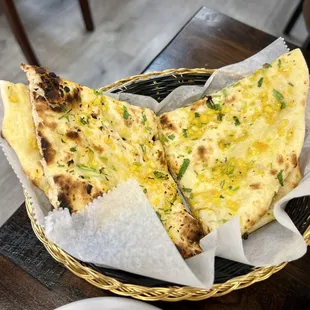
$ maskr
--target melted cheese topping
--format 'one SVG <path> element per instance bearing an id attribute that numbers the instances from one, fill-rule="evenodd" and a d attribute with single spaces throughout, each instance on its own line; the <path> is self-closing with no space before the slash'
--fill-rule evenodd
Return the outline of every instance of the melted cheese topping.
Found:
<path id="1" fill-rule="evenodd" d="M 299 49 L 282 56 L 271 64 L 267 64 L 252 75 L 188 107 L 181 108 L 161 115 L 159 120 L 162 134 L 161 139 L 164 144 L 170 168 L 178 180 L 194 214 L 202 223 L 205 233 L 209 232 L 236 215 L 240 217 L 242 232 L 248 231 L 267 211 L 275 192 L 283 185 L 283 181 L 297 164 L 297 160 L 303 143 L 305 127 L 304 119 L 305 107 L 309 84 L 307 66 Z"/>

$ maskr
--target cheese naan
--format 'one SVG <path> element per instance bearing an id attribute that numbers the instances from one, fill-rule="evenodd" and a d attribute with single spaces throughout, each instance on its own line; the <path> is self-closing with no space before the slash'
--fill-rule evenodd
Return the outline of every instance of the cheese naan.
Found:
<path id="1" fill-rule="evenodd" d="M 127 103 L 115 100 L 104 95 L 100 92 L 60 78 L 53 73 L 41 67 L 22 65 L 23 70 L 27 73 L 34 120 L 39 148 L 41 153 L 44 172 L 50 186 L 49 195 L 50 200 L 55 207 L 67 207 L 73 212 L 80 210 L 93 199 L 131 178 L 136 179 L 157 213 L 169 235 L 184 257 L 190 257 L 201 251 L 198 243 L 202 233 L 199 223 L 186 211 L 178 194 L 176 184 L 168 172 L 163 146 L 159 140 L 158 128 L 155 114 L 147 108 L 134 106 Z"/>
<path id="2" fill-rule="evenodd" d="M 293 169 L 297 166 L 305 132 L 305 108 L 309 85 L 308 68 L 300 50 L 297 49 L 280 57 L 271 64 L 266 64 L 252 75 L 222 90 L 205 97 L 192 105 L 162 114 L 159 118 L 160 129 L 170 169 L 172 172 L 189 204 L 193 214 L 201 223 L 206 234 L 237 215 L 240 219 L 241 233 L 247 232 L 266 214 L 274 196 Z"/>

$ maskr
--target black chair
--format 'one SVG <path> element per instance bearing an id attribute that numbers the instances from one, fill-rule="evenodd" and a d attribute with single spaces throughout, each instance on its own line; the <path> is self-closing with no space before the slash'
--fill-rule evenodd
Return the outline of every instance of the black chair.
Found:
<path id="1" fill-rule="evenodd" d="M 292 16 L 283 31 L 285 35 L 289 35 L 296 22 L 302 13 L 303 13 L 304 18 L 306 26 L 308 31 L 308 35 L 302 47 L 306 49 L 310 49 L 310 0 L 301 0 L 295 10 Z"/>
<path id="2" fill-rule="evenodd" d="M 14 3 L 14 0 L 0 0 L 0 3 L 2 7 L 3 11 L 6 16 L 13 33 L 21 48 L 29 64 L 35 65 L 39 65 L 39 62 L 33 49 L 30 43 L 26 33 L 22 24 Z M 88 0 L 79 0 L 81 10 L 87 31 L 94 31 L 94 26 L 89 5 Z"/>

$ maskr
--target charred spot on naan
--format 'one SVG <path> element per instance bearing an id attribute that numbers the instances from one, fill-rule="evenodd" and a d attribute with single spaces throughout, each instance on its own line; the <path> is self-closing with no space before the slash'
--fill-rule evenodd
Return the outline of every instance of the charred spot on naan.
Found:
<path id="1" fill-rule="evenodd" d="M 56 153 L 56 152 L 49 141 L 48 140 L 43 134 L 39 132 L 38 134 L 39 134 L 40 139 L 41 147 L 43 154 L 43 156 L 47 164 L 48 164 L 52 163 L 55 157 Z"/>
<path id="2" fill-rule="evenodd" d="M 197 152 L 197 156 L 200 161 L 206 161 L 208 158 L 211 153 L 212 155 L 213 149 L 211 146 L 207 147 L 203 146 L 205 145 L 200 145 L 199 147 L 198 145 Z"/>
<path id="3" fill-rule="evenodd" d="M 164 114 L 160 116 L 160 123 L 163 129 L 168 129 L 172 131 L 176 131 L 177 129 L 173 122 L 170 120 L 168 115 L 166 114 Z"/>
<path id="4" fill-rule="evenodd" d="M 60 203 L 60 207 L 64 206 L 68 208 L 73 212 L 78 211 L 75 207 L 76 205 L 75 201 L 79 201 L 84 206 L 91 202 L 95 198 L 102 194 L 102 192 L 96 189 L 93 185 L 88 182 L 77 179 L 72 176 L 68 175 L 58 175 L 53 177 L 55 184 L 60 188 L 60 194 L 58 195 L 58 199 Z"/>
<path id="5" fill-rule="evenodd" d="M 167 162 L 165 154 L 163 150 L 157 150 L 156 153 L 157 158 L 158 158 L 161 165 L 164 166 L 168 163 Z"/>
<path id="6" fill-rule="evenodd" d="M 203 237 L 201 225 L 189 214 L 185 211 L 181 211 L 173 213 L 172 219 L 174 223 L 171 228 L 171 230 L 178 229 L 179 234 L 175 234 L 181 237 L 178 240 L 174 239 L 176 245 L 181 254 L 184 258 L 188 258 L 200 253 L 201 249 L 199 246 L 199 240 Z M 189 240 L 193 245 L 190 249 L 186 245 Z"/>
<path id="7" fill-rule="evenodd" d="M 79 104 L 81 101 L 81 93 L 80 88 L 78 84 L 74 87 L 68 86 L 67 82 L 61 80 L 54 72 L 50 72 L 46 69 L 42 67 L 37 66 L 33 66 L 34 70 L 39 76 L 41 80 L 37 85 L 44 91 L 44 97 L 33 92 L 33 97 L 37 102 L 41 101 L 42 103 L 44 100 L 47 105 L 48 103 L 49 108 L 56 112 L 62 112 L 74 104 Z M 28 66 L 23 64 L 22 67 L 25 70 Z"/>
<path id="8" fill-rule="evenodd" d="M 290 157 L 291 161 L 291 162 L 294 168 L 298 165 L 298 161 L 297 156 L 294 152 L 293 155 L 292 153 Z"/>
<path id="9" fill-rule="evenodd" d="M 271 175 L 277 175 L 278 171 L 277 169 L 271 169 L 270 172 Z"/>
<path id="10" fill-rule="evenodd" d="M 67 137 L 72 140 L 75 140 L 76 141 L 80 139 L 79 133 L 78 132 L 73 130 L 69 130 L 66 134 L 66 138 Z"/>
<path id="11" fill-rule="evenodd" d="M 284 159 L 282 154 L 279 154 L 277 157 L 277 162 L 280 166 L 281 165 L 284 163 Z"/>
<path id="12" fill-rule="evenodd" d="M 261 189 L 262 188 L 262 184 L 260 183 L 254 183 L 249 185 L 251 189 L 256 190 Z"/>

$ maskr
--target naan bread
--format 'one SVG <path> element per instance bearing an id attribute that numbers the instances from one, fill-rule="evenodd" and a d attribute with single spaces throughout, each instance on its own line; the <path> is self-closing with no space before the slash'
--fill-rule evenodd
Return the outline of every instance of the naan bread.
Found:
<path id="1" fill-rule="evenodd" d="M 149 109 L 130 105 L 110 98 L 97 91 L 63 79 L 41 67 L 22 65 L 23 69 L 28 75 L 30 95 L 39 148 L 43 158 L 42 163 L 50 188 L 49 197 L 54 207 L 67 207 L 73 212 L 80 210 L 93 199 L 131 178 L 136 178 L 158 215 L 169 235 L 184 257 L 190 257 L 201 251 L 198 243 L 202 233 L 199 223 L 185 209 L 177 192 L 177 185 L 169 174 L 162 144 L 158 139 L 158 132 L 155 114 Z"/>
<path id="2" fill-rule="evenodd" d="M 23 84 L 14 84 L 10 82 L 0 81 L 1 96 L 4 107 L 4 116 L 2 126 L 2 136 L 16 152 L 22 167 L 25 173 L 33 183 L 47 194 L 48 194 L 49 186 L 43 172 L 43 168 L 40 162 L 41 158 L 38 148 L 35 133 L 35 129 L 32 118 L 30 99 L 27 86 Z"/>
<path id="3" fill-rule="evenodd" d="M 274 195 L 297 164 L 304 138 L 305 128 L 305 107 L 309 84 L 307 65 L 300 50 L 297 49 L 282 56 L 271 64 L 266 64 L 252 75 L 187 107 L 181 108 L 161 115 L 159 119 L 160 129 L 170 168 L 188 202 L 194 215 L 201 223 L 206 234 L 235 216 L 239 216 L 242 233 L 248 232 L 263 216 L 268 210 Z"/>
<path id="4" fill-rule="evenodd" d="M 284 181 L 284 185 L 280 187 L 277 193 L 274 197 L 270 206 L 268 210 L 261 219 L 257 222 L 252 227 L 247 233 L 251 233 L 264 226 L 269 223 L 275 219 L 273 211 L 274 209 L 274 205 L 297 186 L 302 177 L 299 165 L 297 167 L 293 169 L 293 170 Z"/>

